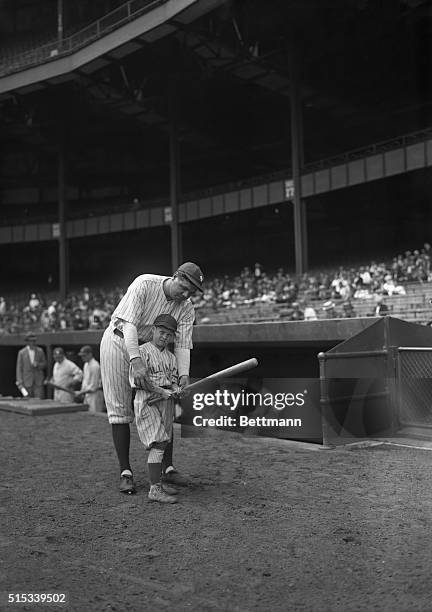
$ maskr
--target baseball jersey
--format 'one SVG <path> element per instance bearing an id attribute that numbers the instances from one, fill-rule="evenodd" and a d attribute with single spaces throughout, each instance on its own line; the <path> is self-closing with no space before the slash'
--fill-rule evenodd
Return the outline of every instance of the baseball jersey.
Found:
<path id="1" fill-rule="evenodd" d="M 93 392 L 101 388 L 102 386 L 100 371 L 100 366 L 96 359 L 92 358 L 90 361 L 84 363 L 83 370 L 83 378 L 81 388 L 82 391 L 89 392 Z"/>
<path id="2" fill-rule="evenodd" d="M 84 400 L 89 406 L 89 411 L 94 412 L 103 412 L 105 407 L 104 404 L 104 399 L 102 389 L 100 366 L 96 359 L 92 358 L 89 362 L 84 363 L 83 372 L 83 378 L 81 387 L 81 391 L 86 391 Z"/>
<path id="3" fill-rule="evenodd" d="M 123 321 L 131 322 L 137 328 L 138 336 L 143 342 L 151 339 L 151 327 L 158 314 L 169 314 L 177 320 L 178 326 L 174 342 L 175 348 L 193 349 L 192 338 L 193 324 L 195 316 L 193 304 L 190 299 L 179 302 L 167 299 L 163 289 L 163 282 L 171 277 L 148 274 L 144 274 L 137 277 L 132 283 L 114 311 L 111 318 L 113 327 L 123 331 Z"/>
<path id="4" fill-rule="evenodd" d="M 161 350 L 151 342 L 147 342 L 139 347 L 140 355 L 146 367 L 149 379 L 154 384 L 161 387 L 166 387 L 173 384 L 177 384 L 178 380 L 177 365 L 175 356 L 166 348 Z M 129 380 L 132 387 L 135 387 L 133 373 L 131 366 L 129 376 Z M 138 389 L 137 394 L 144 394 L 146 397 L 150 394 L 144 390 Z"/>
<path id="5" fill-rule="evenodd" d="M 143 389 L 137 389 L 134 401 L 135 420 L 139 438 L 146 448 L 151 448 L 153 443 L 167 442 L 171 439 L 174 414 L 174 399 L 162 399 L 152 405 L 146 404 L 150 393 Z M 149 342 L 140 346 L 140 355 L 147 368 L 149 378 L 156 385 L 166 387 L 177 383 L 177 366 L 175 356 L 166 348 L 161 351 L 153 343 Z M 131 367 L 129 376 L 131 385 L 134 386 L 133 376 Z"/>
<path id="6" fill-rule="evenodd" d="M 53 382 L 59 386 L 68 387 L 74 382 L 81 382 L 83 377 L 83 372 L 75 363 L 66 358 L 64 358 L 61 363 L 55 362 L 53 369 Z M 54 400 L 67 403 L 73 401 L 73 395 L 63 390 L 55 389 L 54 392 Z"/>

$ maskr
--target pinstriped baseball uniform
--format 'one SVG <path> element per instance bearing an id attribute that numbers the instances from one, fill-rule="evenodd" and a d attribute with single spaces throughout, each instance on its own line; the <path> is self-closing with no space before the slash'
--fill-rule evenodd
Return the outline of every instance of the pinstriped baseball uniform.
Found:
<path id="1" fill-rule="evenodd" d="M 134 401 L 135 419 L 138 432 L 140 439 L 148 450 L 154 442 L 167 442 L 171 439 L 174 414 L 174 399 L 162 400 L 149 406 L 146 401 L 151 393 L 142 389 L 137 389 Z M 176 358 L 167 348 L 161 350 L 152 343 L 152 341 L 140 346 L 140 355 L 147 369 L 150 380 L 156 385 L 167 387 L 178 382 Z M 129 380 L 132 387 L 134 386 L 133 370 L 130 368 Z"/>
<path id="2" fill-rule="evenodd" d="M 131 423 L 134 418 L 132 403 L 132 389 L 129 383 L 129 358 L 122 335 L 123 321 L 130 322 L 136 326 L 140 340 L 147 341 L 151 338 L 150 329 L 157 316 L 163 313 L 172 315 L 178 323 L 174 344 L 176 348 L 193 349 L 192 340 L 193 323 L 195 317 L 193 303 L 188 299 L 181 302 L 167 299 L 163 289 L 163 282 L 171 277 L 157 275 L 145 274 L 138 277 L 133 281 L 112 315 L 109 327 L 105 330 L 100 347 L 100 361 L 103 387 L 109 422 L 113 424 Z M 120 335 L 115 334 L 116 329 Z"/>

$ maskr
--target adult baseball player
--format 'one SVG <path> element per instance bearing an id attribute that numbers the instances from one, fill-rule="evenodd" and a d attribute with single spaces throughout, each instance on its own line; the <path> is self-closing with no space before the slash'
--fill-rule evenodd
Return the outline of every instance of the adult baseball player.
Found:
<path id="1" fill-rule="evenodd" d="M 162 503 L 177 503 L 177 489 L 169 487 L 161 481 L 161 474 L 164 451 L 172 437 L 174 413 L 174 401 L 173 394 L 179 391 L 176 357 L 167 348 L 169 343 L 173 341 L 177 328 L 177 322 L 170 314 L 161 314 L 155 319 L 152 331 L 152 340 L 140 346 L 139 350 L 141 358 L 146 367 L 149 380 L 153 385 L 153 389 L 140 389 L 136 387 L 132 366 L 130 366 L 130 384 L 136 391 L 134 401 L 135 420 L 139 437 L 141 441 L 149 452 L 148 457 L 148 467 L 150 483 L 150 488 L 148 496 L 150 500 Z"/>
<path id="2" fill-rule="evenodd" d="M 203 274 L 199 266 L 191 262 L 186 262 L 181 265 L 172 277 L 148 274 L 141 275 L 134 280 L 112 314 L 111 321 L 102 338 L 100 349 L 100 361 L 103 387 L 109 422 L 112 426 L 112 435 L 120 467 L 120 492 L 131 494 L 136 491 L 129 459 L 130 435 L 130 424 L 134 419 L 132 400 L 132 390 L 129 380 L 129 368 L 131 364 L 137 387 L 145 388 L 149 381 L 146 367 L 141 358 L 138 345 L 150 340 L 150 331 L 154 321 L 159 314 L 169 314 L 177 320 L 177 329 L 174 342 L 174 352 L 177 362 L 180 389 L 189 384 L 190 352 L 192 348 L 192 334 L 195 315 L 193 305 L 189 298 L 198 291 L 202 292 Z M 164 480 L 177 484 L 188 484 L 175 469 L 172 464 L 173 444 L 171 440 L 164 452 L 163 466 Z"/>
<path id="3" fill-rule="evenodd" d="M 76 397 L 83 397 L 85 402 L 89 407 L 89 412 L 105 412 L 105 406 L 101 380 L 100 365 L 93 355 L 93 348 L 89 345 L 84 345 L 80 350 L 78 354 L 84 362 L 83 371 L 83 377 L 80 391 L 75 392 Z"/>
<path id="4" fill-rule="evenodd" d="M 54 389 L 54 400 L 64 403 L 72 403 L 74 399 L 76 387 L 80 384 L 83 378 L 83 372 L 74 362 L 66 358 L 63 347 L 55 347 L 53 350 L 53 357 L 55 362 L 53 368 L 53 373 L 50 382 L 61 387 L 70 388 L 70 392 L 60 389 Z"/>

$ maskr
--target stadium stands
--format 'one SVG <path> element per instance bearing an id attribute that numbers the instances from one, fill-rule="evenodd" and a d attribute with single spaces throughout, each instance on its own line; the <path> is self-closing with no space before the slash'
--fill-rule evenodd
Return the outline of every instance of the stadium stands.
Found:
<path id="1" fill-rule="evenodd" d="M 387 309 L 385 313 L 410 321 L 427 324 L 432 320 L 432 313 L 429 303 L 432 274 L 430 263 L 431 247 L 427 242 L 421 250 L 409 251 L 386 263 L 372 262 L 347 269 L 342 267 L 312 272 L 297 278 L 280 268 L 274 273 L 266 272 L 258 263 L 253 267 L 245 267 L 240 274 L 207 279 L 204 295 L 195 299 L 198 324 L 211 324 L 240 322 L 259 322 L 277 320 L 291 321 L 375 316 L 378 296 L 382 296 Z M 4 300 L 0 298 L 0 334 L 21 333 L 30 329 L 37 331 L 79 330 L 86 329 L 96 330 L 105 328 L 116 305 L 123 295 L 123 288 L 100 289 L 91 291 L 85 287 L 82 291 L 72 292 L 64 303 L 59 301 L 54 293 L 38 296 L 35 292 L 29 296 L 17 295 L 3 296 Z"/>

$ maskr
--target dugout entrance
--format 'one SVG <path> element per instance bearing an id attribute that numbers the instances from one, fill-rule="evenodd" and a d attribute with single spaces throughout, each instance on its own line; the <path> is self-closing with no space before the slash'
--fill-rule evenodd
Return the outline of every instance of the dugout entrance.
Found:
<path id="1" fill-rule="evenodd" d="M 320 370 L 320 399 L 323 439 L 323 445 L 344 444 L 362 439 L 387 436 L 416 436 L 432 440 L 432 328 L 407 322 L 391 317 L 383 317 L 366 329 L 319 356 Z"/>

